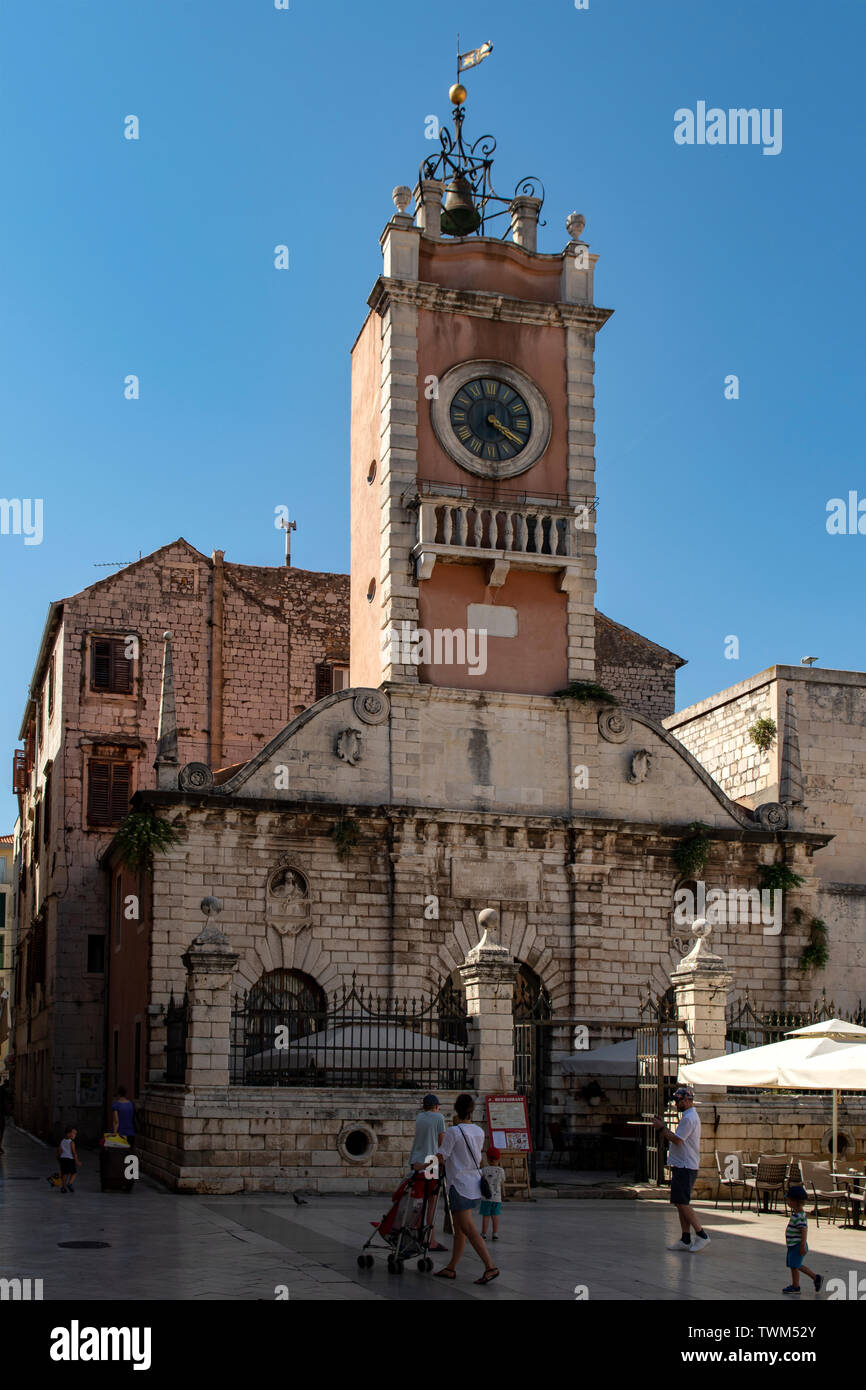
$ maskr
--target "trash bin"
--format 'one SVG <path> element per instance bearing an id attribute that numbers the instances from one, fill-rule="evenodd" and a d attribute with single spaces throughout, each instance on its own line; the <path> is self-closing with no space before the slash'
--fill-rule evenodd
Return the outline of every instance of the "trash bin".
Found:
<path id="1" fill-rule="evenodd" d="M 134 1179 L 125 1177 L 125 1164 L 132 1151 L 128 1144 L 111 1143 L 103 1140 L 99 1153 L 100 1183 L 101 1191 L 116 1191 L 131 1192 L 135 1186 Z"/>

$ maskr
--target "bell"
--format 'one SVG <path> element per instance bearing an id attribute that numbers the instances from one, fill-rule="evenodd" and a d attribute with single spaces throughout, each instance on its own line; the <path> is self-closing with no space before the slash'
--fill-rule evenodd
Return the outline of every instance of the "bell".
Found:
<path id="1" fill-rule="evenodd" d="M 456 174 L 447 186 L 440 226 L 443 234 L 459 237 L 469 235 L 481 225 L 481 217 L 473 202 L 471 184 L 462 174 Z"/>

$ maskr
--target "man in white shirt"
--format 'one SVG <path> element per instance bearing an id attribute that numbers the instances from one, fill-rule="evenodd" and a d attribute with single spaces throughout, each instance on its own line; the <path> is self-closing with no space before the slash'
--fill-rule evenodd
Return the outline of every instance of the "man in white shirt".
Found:
<path id="1" fill-rule="evenodd" d="M 658 1134 L 669 1142 L 668 1165 L 671 1169 L 671 1204 L 676 1206 L 681 1228 L 681 1238 L 667 1247 L 671 1250 L 698 1253 L 710 1244 L 710 1238 L 701 1225 L 697 1214 L 690 1204 L 692 1189 L 697 1178 L 700 1165 L 701 1123 L 695 1107 L 692 1089 L 681 1085 L 673 1094 L 679 1118 L 676 1132 L 667 1129 L 661 1117 L 655 1117 L 652 1122 Z"/>

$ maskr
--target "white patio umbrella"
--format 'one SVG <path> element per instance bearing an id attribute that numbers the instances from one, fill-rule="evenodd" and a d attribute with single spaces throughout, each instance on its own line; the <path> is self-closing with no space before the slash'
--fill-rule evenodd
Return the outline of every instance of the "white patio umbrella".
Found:
<path id="1" fill-rule="evenodd" d="M 835 1169 L 837 1154 L 838 1117 L 838 1090 L 866 1089 L 866 1028 L 836 1018 L 791 1031 L 783 1041 L 683 1066 L 680 1070 L 680 1078 L 690 1084 L 763 1089 L 831 1090 L 833 1094 L 833 1129 L 832 1156 Z"/>

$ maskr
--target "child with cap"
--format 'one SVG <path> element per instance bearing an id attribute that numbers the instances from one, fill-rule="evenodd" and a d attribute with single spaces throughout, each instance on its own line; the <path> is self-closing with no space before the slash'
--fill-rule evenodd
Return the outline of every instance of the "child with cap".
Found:
<path id="1" fill-rule="evenodd" d="M 488 1224 L 492 1219 L 492 1240 L 498 1240 L 499 1215 L 501 1211 L 502 1193 L 502 1185 L 506 1176 L 505 1172 L 499 1164 L 500 1150 L 491 1144 L 486 1153 L 488 1163 L 481 1168 L 482 1177 L 489 1183 L 491 1194 L 490 1199 L 482 1199 L 480 1206 L 480 1213 L 482 1217 L 482 1238 L 487 1239 Z"/>
<path id="2" fill-rule="evenodd" d="M 784 1294 L 800 1294 L 799 1273 L 801 1269 L 813 1280 L 816 1293 L 820 1290 L 823 1280 L 823 1276 L 812 1271 L 802 1263 L 808 1251 L 807 1238 L 808 1221 L 803 1208 L 807 1195 L 805 1188 L 799 1185 L 793 1185 L 787 1191 L 787 1202 L 791 1210 L 791 1214 L 786 1230 L 787 1259 L 786 1264 L 791 1271 L 792 1283 L 783 1289 Z"/>

